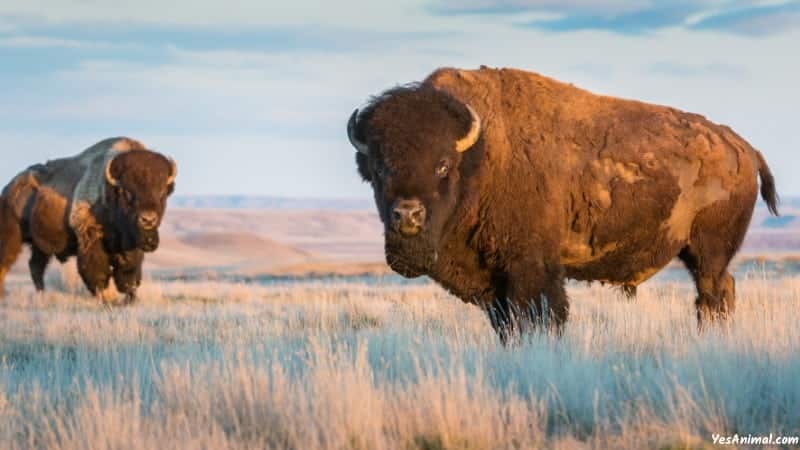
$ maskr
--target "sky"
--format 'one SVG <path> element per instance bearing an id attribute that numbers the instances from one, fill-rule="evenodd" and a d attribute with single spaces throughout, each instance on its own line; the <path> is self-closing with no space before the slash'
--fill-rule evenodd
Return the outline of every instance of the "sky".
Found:
<path id="1" fill-rule="evenodd" d="M 599 93 L 669 105 L 698 113 L 730 126 L 764 153 L 776 176 L 779 192 L 785 196 L 800 195 L 800 177 L 794 176 L 800 155 L 800 0 L 741 1 L 737 0 L 664 1 L 580 0 L 357 0 L 299 0 L 275 2 L 259 0 L 140 0 L 135 2 L 88 0 L 0 0 L 0 177 L 3 183 L 30 163 L 75 154 L 105 137 L 126 135 L 178 160 L 178 194 L 229 194 L 337 198 L 370 196 L 370 188 L 360 181 L 344 128 L 351 112 L 371 96 L 395 85 L 419 80 L 439 66 L 475 68 L 482 64 L 531 70 Z"/>

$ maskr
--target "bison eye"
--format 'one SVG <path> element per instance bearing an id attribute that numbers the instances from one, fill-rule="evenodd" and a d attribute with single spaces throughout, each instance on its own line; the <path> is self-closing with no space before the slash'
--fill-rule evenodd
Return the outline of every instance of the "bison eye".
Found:
<path id="1" fill-rule="evenodd" d="M 380 179 L 385 179 L 390 175 L 389 170 L 384 164 L 377 164 L 375 170 L 376 176 Z"/>
<path id="2" fill-rule="evenodd" d="M 449 165 L 449 161 L 443 160 L 437 166 L 435 170 L 436 175 L 440 178 L 445 178 L 448 174 L 450 169 Z"/>

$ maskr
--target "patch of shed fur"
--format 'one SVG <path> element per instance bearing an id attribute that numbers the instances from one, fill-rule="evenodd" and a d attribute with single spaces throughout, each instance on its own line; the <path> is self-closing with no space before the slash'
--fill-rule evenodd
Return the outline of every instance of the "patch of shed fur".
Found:
<path id="1" fill-rule="evenodd" d="M 72 209 L 70 216 L 70 225 L 75 233 L 78 241 L 79 249 L 80 253 L 85 253 L 97 242 L 103 238 L 103 231 L 102 227 L 97 221 L 91 211 L 91 205 L 86 202 L 74 203 Z"/>
<path id="2" fill-rule="evenodd" d="M 577 265 L 586 264 L 605 256 L 617 249 L 618 243 L 609 243 L 600 248 L 594 247 L 587 242 L 592 238 L 583 234 L 569 233 L 566 238 L 562 243 L 561 247 L 560 260 L 563 265 Z"/>
<path id="3" fill-rule="evenodd" d="M 610 208 L 612 204 L 611 187 L 614 180 L 620 180 L 626 183 L 631 184 L 644 179 L 639 166 L 634 163 L 626 163 L 613 160 L 609 158 L 605 158 L 592 161 L 589 168 L 591 176 L 595 183 L 591 193 L 594 205 L 602 209 L 606 209 Z"/>
<path id="4" fill-rule="evenodd" d="M 744 153 L 749 153 L 742 145 L 739 139 L 732 135 L 728 136 L 724 130 L 721 135 L 700 124 L 692 124 L 692 128 L 700 131 L 687 145 L 690 154 L 695 155 L 703 162 L 704 166 L 701 170 L 700 177 L 705 175 L 704 170 L 712 171 L 718 175 L 727 175 L 730 176 L 720 180 L 725 184 L 735 181 L 735 176 L 740 170 L 739 157 Z M 731 188 L 727 185 L 724 187 Z"/>
<path id="5" fill-rule="evenodd" d="M 611 205 L 612 201 L 611 196 L 609 189 L 601 184 L 597 184 L 596 186 L 594 198 L 598 206 L 603 209 L 608 209 Z"/>
<path id="6" fill-rule="evenodd" d="M 629 184 L 644 179 L 638 165 L 630 162 L 626 163 L 613 160 L 608 158 L 591 161 L 591 169 L 595 178 L 603 180 L 607 182 L 615 178 L 621 179 Z"/>
<path id="7" fill-rule="evenodd" d="M 722 180 L 718 177 L 708 177 L 700 180 L 700 174 L 703 163 L 698 158 L 690 161 L 682 160 L 676 160 L 669 166 L 672 173 L 676 178 L 680 189 L 680 194 L 672 209 L 670 216 L 666 223 L 667 232 L 670 239 L 674 241 L 688 240 L 694 219 L 701 210 L 718 201 L 728 200 L 730 193 L 723 186 Z"/>
<path id="8" fill-rule="evenodd" d="M 642 159 L 644 163 L 645 167 L 652 170 L 657 168 L 659 164 L 653 152 L 647 152 L 642 155 Z"/>

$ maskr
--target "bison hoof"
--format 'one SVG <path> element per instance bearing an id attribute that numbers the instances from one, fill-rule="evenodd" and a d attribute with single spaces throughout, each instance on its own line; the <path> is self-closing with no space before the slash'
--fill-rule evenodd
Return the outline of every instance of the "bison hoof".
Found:
<path id="1" fill-rule="evenodd" d="M 95 295 L 98 301 L 103 305 L 107 307 L 113 306 L 116 302 L 115 296 L 111 293 L 105 290 L 97 289 Z"/>

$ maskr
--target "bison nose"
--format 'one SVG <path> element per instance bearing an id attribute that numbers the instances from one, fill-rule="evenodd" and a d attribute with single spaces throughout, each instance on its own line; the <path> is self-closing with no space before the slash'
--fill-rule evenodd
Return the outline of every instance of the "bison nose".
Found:
<path id="1" fill-rule="evenodd" d="M 402 234 L 408 236 L 412 236 L 418 234 L 425 222 L 426 212 L 424 205 L 418 200 L 399 200 L 394 203 L 392 211 L 392 221 L 395 228 Z"/>
<path id="2" fill-rule="evenodd" d="M 140 227 L 145 230 L 151 230 L 155 228 L 158 224 L 158 213 L 151 211 L 146 211 L 139 214 L 138 221 Z"/>

